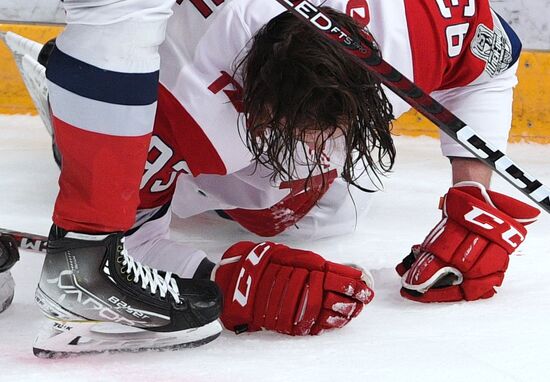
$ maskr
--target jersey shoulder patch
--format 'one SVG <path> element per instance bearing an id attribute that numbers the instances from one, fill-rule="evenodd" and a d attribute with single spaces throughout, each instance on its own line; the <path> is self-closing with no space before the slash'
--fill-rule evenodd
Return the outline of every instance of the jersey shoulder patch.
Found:
<path id="1" fill-rule="evenodd" d="M 486 63 L 485 70 L 491 77 L 497 76 L 505 71 L 515 64 L 519 58 L 522 46 L 518 36 L 506 22 L 498 14 L 494 13 L 496 17 L 493 30 L 483 24 L 478 24 L 475 35 L 470 45 L 470 49 L 473 55 Z"/>

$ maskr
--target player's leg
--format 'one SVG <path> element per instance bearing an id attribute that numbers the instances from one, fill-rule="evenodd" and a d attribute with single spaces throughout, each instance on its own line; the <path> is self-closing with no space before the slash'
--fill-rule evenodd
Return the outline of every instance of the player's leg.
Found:
<path id="1" fill-rule="evenodd" d="M 133 225 L 137 205 L 139 184 L 147 151 L 156 104 L 158 60 L 156 48 L 162 40 L 165 20 L 170 14 L 169 1 L 135 2 L 131 5 L 137 13 L 143 7 L 142 17 L 118 15 L 108 7 L 121 5 L 122 1 L 112 2 L 82 1 L 66 3 L 69 25 L 48 58 L 47 76 L 55 134 L 63 159 L 60 181 L 61 189 L 54 213 L 54 222 L 49 239 L 49 247 L 37 293 L 37 300 L 44 313 L 56 322 L 37 338 L 34 351 L 40 355 L 55 355 L 60 353 L 187 346 L 209 341 L 219 335 L 220 327 L 216 321 L 221 307 L 221 296 L 214 283 L 203 280 L 184 280 L 170 273 L 143 266 L 128 255 L 121 232 Z M 91 334 L 102 330 L 98 325 L 115 323 L 116 329 L 110 328 L 98 337 Z M 136 40 L 136 31 L 144 32 L 137 47 L 131 43 Z M 110 337 L 114 333 L 118 334 L 119 341 Z M 121 329 L 121 324 L 135 329 Z M 117 20 L 105 22 L 109 16 Z M 176 331 L 172 336 L 162 333 Z M 146 11 L 153 4 L 154 11 Z"/>
<path id="2" fill-rule="evenodd" d="M 170 240 L 171 205 L 173 201 L 175 189 L 179 179 L 183 174 L 185 159 L 178 143 L 179 139 L 188 139 L 182 132 L 181 125 L 173 126 L 174 119 L 167 116 L 175 114 L 171 102 L 166 102 L 167 97 L 160 97 L 156 114 L 151 143 L 140 190 L 140 203 L 136 217 L 134 226 L 125 233 L 126 248 L 131 256 L 142 263 L 154 268 L 165 269 L 181 277 L 191 279 L 210 279 L 210 272 L 215 265 L 208 260 L 206 253 L 186 243 Z"/>
<path id="3" fill-rule="evenodd" d="M 126 233 L 126 246 L 129 253 L 133 258 L 151 267 L 168 270 L 177 275 L 184 278 L 195 279 L 210 279 L 210 273 L 214 264 L 209 261 L 205 252 L 186 243 L 177 241 L 171 240 L 169 231 L 171 218 L 171 210 L 168 204 L 157 209 L 143 222 L 133 229 Z"/>
<path id="4" fill-rule="evenodd" d="M 100 1 L 81 0 L 65 3 L 68 25 L 59 37 L 49 58 L 46 73 L 56 141 L 63 158 L 63 166 L 60 177 L 60 189 L 53 215 L 54 223 L 65 230 L 79 232 L 112 232 L 126 230 L 132 226 L 139 199 L 139 186 L 151 135 L 156 107 L 159 63 L 158 47 L 164 38 L 164 31 L 174 0 Z"/>

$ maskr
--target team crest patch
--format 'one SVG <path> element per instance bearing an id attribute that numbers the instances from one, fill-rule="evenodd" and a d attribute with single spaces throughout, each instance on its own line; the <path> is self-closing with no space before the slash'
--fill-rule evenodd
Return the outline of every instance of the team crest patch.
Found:
<path id="1" fill-rule="evenodd" d="M 486 62 L 485 71 L 492 77 L 493 77 L 505 71 L 511 66 L 513 60 L 512 55 L 512 47 L 510 42 L 505 33 L 497 27 L 493 31 L 481 23 L 477 28 L 475 36 L 470 46 L 473 54 L 477 57 Z"/>

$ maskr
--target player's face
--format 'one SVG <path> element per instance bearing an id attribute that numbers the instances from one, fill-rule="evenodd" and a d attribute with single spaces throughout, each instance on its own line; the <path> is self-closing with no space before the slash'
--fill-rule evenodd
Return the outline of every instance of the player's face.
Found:
<path id="1" fill-rule="evenodd" d="M 311 130 L 307 130 L 303 132 L 298 132 L 298 137 L 309 149 L 313 151 L 320 152 L 324 150 L 326 142 L 342 137 L 344 134 L 343 129 L 338 127 L 329 131 Z"/>

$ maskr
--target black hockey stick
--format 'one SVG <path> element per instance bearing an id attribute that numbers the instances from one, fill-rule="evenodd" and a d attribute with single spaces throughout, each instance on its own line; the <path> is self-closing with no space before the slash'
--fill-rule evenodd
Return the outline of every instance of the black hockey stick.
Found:
<path id="1" fill-rule="evenodd" d="M 8 235 L 14 237 L 18 247 L 22 250 L 35 252 L 40 253 L 46 253 L 47 243 L 48 238 L 44 236 L 28 233 L 9 230 L 0 228 L 0 235 Z"/>
<path id="2" fill-rule="evenodd" d="M 315 6 L 306 0 L 293 1 L 289 0 L 275 0 L 314 29 L 339 45 L 349 54 L 364 66 L 385 85 L 432 122 L 441 130 L 472 153 L 476 157 L 498 173 L 547 212 L 550 213 L 550 189 L 517 165 L 507 156 L 483 138 L 478 135 L 475 131 L 381 58 L 378 48 L 366 27 L 363 32 L 368 42 L 363 43 L 353 38 L 344 30 Z"/>

